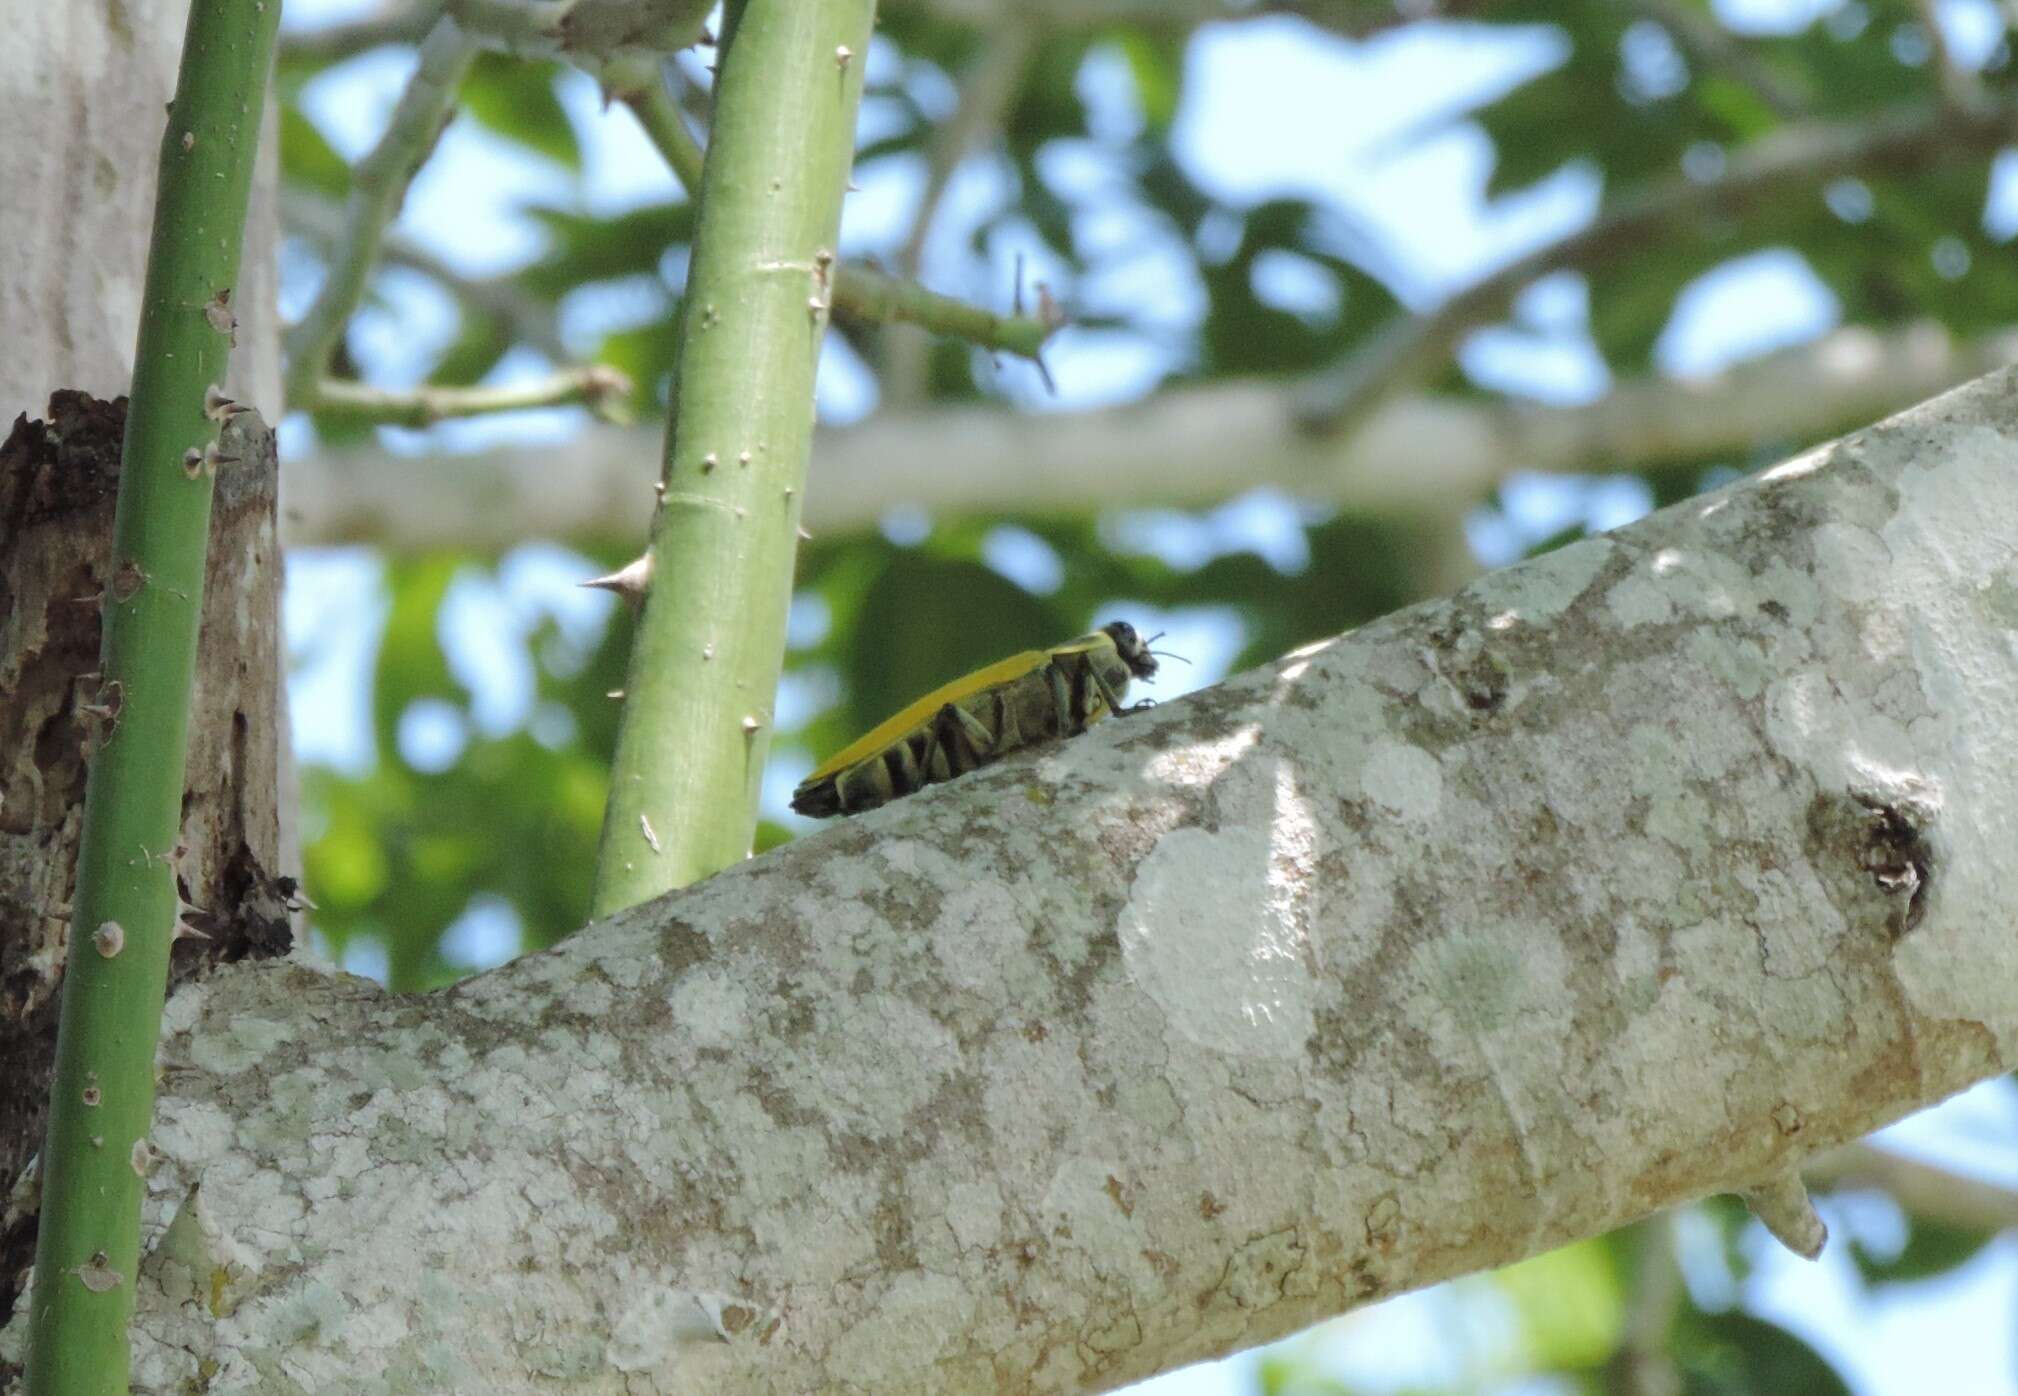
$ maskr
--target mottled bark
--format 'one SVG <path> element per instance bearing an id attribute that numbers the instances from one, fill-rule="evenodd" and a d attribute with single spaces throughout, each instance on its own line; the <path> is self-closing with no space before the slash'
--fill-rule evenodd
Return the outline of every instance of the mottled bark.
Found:
<path id="1" fill-rule="evenodd" d="M 64 391 L 53 396 L 47 422 L 20 417 L 0 451 L 0 1196 L 9 1195 L 42 1141 L 89 754 L 118 721 L 123 695 L 98 681 L 101 596 L 126 584 L 109 563 L 125 404 Z M 285 953 L 291 940 L 276 803 L 279 570 L 275 536 L 276 467 L 272 434 L 252 416 L 240 416 L 228 434 L 225 451 L 244 458 L 219 472 L 211 533 L 181 845 L 158 853 L 174 859 L 189 926 L 203 935 L 178 942 L 170 975 L 179 982 L 220 961 Z M 34 1248 L 31 1189 L 16 1197 L 0 1230 L 0 1298 L 10 1305 Z"/>
<path id="2" fill-rule="evenodd" d="M 567 943 L 439 995 L 405 999 L 289 964 L 226 968 L 170 1001 L 137 1376 L 164 1390 L 202 1375 L 210 1392 L 354 1390 L 366 1372 L 392 1390 L 747 1392 L 1046 1391 L 1104 1387 L 1280 1334 L 1363 1301 L 1531 1254 L 1708 1192 L 1753 1189 L 1807 1157 L 2018 1063 L 2011 830 L 2018 822 L 2016 375 L 2007 371 L 1754 480 L 1504 572 L 1194 696 L 912 798 L 587 929 Z"/>

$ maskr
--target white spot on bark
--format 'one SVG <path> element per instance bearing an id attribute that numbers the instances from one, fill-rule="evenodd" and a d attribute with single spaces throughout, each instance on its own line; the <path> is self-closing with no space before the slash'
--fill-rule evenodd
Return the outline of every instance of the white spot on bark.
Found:
<path id="1" fill-rule="evenodd" d="M 1441 769 L 1435 757 L 1421 748 L 1400 742 L 1386 741 L 1376 746 L 1367 757 L 1361 776 L 1361 788 L 1366 797 L 1407 819 L 1427 821 L 1435 817 L 1441 805 L 1442 791 Z"/>
<path id="2" fill-rule="evenodd" d="M 1202 1046 L 1238 1055 L 1297 1056 L 1311 1030 L 1313 989 L 1308 936 L 1299 907 L 1303 889 L 1283 885 L 1268 833 L 1242 825 L 1217 833 L 1186 827 L 1165 835 L 1137 869 L 1130 897 L 1120 914 L 1117 929 L 1126 965 L 1134 979 L 1168 1014 L 1170 1028 Z M 1255 906 L 1268 908 L 1257 921 Z M 1244 937 L 1234 929 L 1253 927 Z"/>
<path id="3" fill-rule="evenodd" d="M 1642 573 L 1634 572 L 1613 585 L 1606 593 L 1606 606 L 1612 617 L 1620 626 L 1629 628 L 1643 624 L 1665 624 L 1673 618 L 1673 606 L 1662 587 L 1650 577 Z"/>
<path id="4" fill-rule="evenodd" d="M 739 1303 L 731 1296 L 652 1285 L 643 1287 L 613 1326 L 605 1356 L 609 1365 L 619 1371 L 640 1372 L 659 1367 L 681 1344 L 727 1342 L 731 1336 L 723 1315 Z"/>
<path id="5" fill-rule="evenodd" d="M 744 1040 L 747 1028 L 748 996 L 740 984 L 720 969 L 709 968 L 688 974 L 677 985 L 670 998 L 671 1012 L 696 1047 L 733 1047 Z"/>
<path id="6" fill-rule="evenodd" d="M 1145 774 L 1152 781 L 1187 787 L 1204 786 L 1215 780 L 1255 745 L 1258 739 L 1258 726 L 1247 725 L 1228 735 L 1212 741 L 1187 742 L 1151 758 L 1147 764 Z"/>

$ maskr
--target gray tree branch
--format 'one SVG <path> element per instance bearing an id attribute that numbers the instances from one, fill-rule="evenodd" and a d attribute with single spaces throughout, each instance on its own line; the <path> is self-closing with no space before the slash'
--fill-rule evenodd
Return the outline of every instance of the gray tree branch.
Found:
<path id="1" fill-rule="evenodd" d="M 2018 820 L 2018 602 L 2015 373 L 2007 370 L 1753 479 L 1498 574 L 1182 700 L 891 806 L 585 930 L 564 945 L 435 996 L 401 998 L 301 967 L 227 968 L 170 1002 L 137 1346 L 141 1384 L 248 1393 L 280 1371 L 306 1389 L 348 1389 L 368 1369 L 441 1390 L 1052 1392 L 1111 1387 L 1448 1276 L 1508 1262 L 1711 1192 L 1752 1190 L 1822 1151 L 2018 1063 L 2009 831 Z"/>

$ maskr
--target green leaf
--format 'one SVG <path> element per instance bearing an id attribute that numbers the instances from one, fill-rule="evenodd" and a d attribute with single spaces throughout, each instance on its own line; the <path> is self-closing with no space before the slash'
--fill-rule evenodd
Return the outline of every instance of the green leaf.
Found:
<path id="1" fill-rule="evenodd" d="M 531 292 L 553 300 L 583 284 L 635 276 L 658 277 L 668 249 L 691 241 L 695 208 L 684 200 L 642 206 L 611 217 L 592 217 L 563 209 L 533 206 L 524 210 L 542 224 L 550 236 L 550 250 L 520 274 L 523 282 Z"/>
<path id="2" fill-rule="evenodd" d="M 552 62 L 525 62 L 499 53 L 480 53 L 465 80 L 460 95 L 462 105 L 478 122 L 500 135 L 572 170 L 581 169 L 581 152 L 576 133 L 553 88 L 559 65 Z"/>
<path id="3" fill-rule="evenodd" d="M 1687 1308 L 1676 1326 L 1673 1352 L 1682 1371 L 1684 1396 L 1850 1396 L 1850 1389 L 1840 1374 L 1804 1340 L 1778 1325 L 1735 1311 L 1710 1315 Z"/>
<path id="4" fill-rule="evenodd" d="M 1153 37 L 1140 29 L 1124 29 L 1108 35 L 1126 62 L 1145 121 L 1152 131 L 1166 131 L 1175 119 L 1181 94 L 1185 45 L 1166 36 Z"/>
<path id="5" fill-rule="evenodd" d="M 381 761 L 399 762 L 397 735 L 400 719 L 414 700 L 437 696 L 461 708 L 468 696 L 452 675 L 438 639 L 438 610 L 449 586 L 463 566 L 463 559 L 453 555 L 435 555 L 389 566 L 387 577 L 392 603 L 381 642 L 373 679 L 374 729 Z"/>
<path id="6" fill-rule="evenodd" d="M 335 150 L 309 118 L 295 106 L 282 106 L 280 117 L 280 154 L 283 179 L 289 183 L 304 186 L 332 200 L 341 201 L 348 198 L 352 180 L 349 164 Z"/>
<path id="7" fill-rule="evenodd" d="M 1857 1236 L 1850 1239 L 1850 1255 L 1867 1284 L 1882 1285 L 1916 1282 L 1947 1273 L 1971 1261 L 1997 1234 L 1992 1230 L 1958 1226 L 1921 1216 L 1910 1218 L 1908 1235 L 1898 1253 L 1888 1258 L 1875 1254 Z"/>
<path id="8" fill-rule="evenodd" d="M 1520 1322 L 1520 1340 L 1533 1363 L 1541 1370 L 1571 1370 L 1599 1365 L 1610 1357 L 1623 1335 L 1625 1311 L 1624 1300 L 1608 1251 L 1600 1238 L 1567 1246 L 1495 1272 L 1491 1280 L 1511 1301 Z"/>

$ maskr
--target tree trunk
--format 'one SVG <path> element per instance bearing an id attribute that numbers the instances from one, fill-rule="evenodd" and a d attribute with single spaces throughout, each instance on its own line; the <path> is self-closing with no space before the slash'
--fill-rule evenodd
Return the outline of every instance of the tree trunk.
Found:
<path id="1" fill-rule="evenodd" d="M 2010 830 L 2018 823 L 2018 584 L 2008 540 L 2018 532 L 2016 373 L 2008 370 L 1760 477 L 1501 573 L 1170 705 L 914 797 L 592 927 L 563 945 L 437 995 L 406 999 L 290 964 L 227 967 L 171 1000 L 136 1349 L 143 1384 L 231 1392 L 353 1389 L 361 1372 L 439 1391 L 1054 1391 L 1107 1387 L 1280 1334 L 1362 1302 L 1535 1253 L 1713 1191 L 1749 1191 L 1788 1206 L 1797 1162 L 2018 1063 Z"/>

